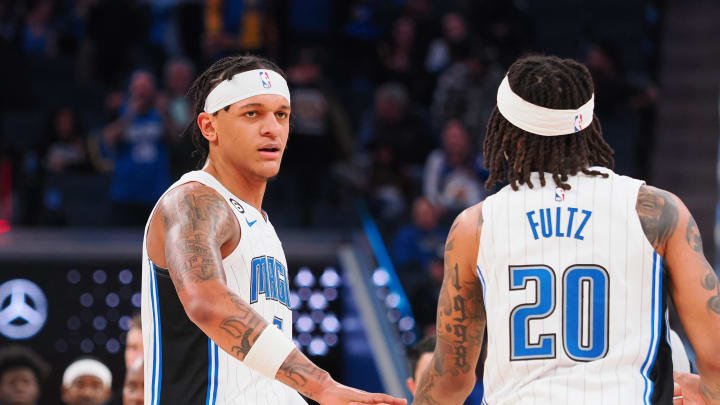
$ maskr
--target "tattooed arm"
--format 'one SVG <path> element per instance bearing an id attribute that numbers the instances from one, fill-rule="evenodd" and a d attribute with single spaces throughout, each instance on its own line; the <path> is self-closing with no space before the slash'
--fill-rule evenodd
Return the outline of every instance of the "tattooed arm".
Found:
<path id="1" fill-rule="evenodd" d="M 457 217 L 450 231 L 445 248 L 445 267 L 444 278 L 439 298 L 437 314 L 437 341 L 431 364 L 425 371 L 420 379 L 414 403 L 430 405 L 462 404 L 472 390 L 475 383 L 475 369 L 481 349 L 486 320 L 482 294 L 482 288 L 475 272 L 482 221 L 482 203 L 466 210 Z"/>
<path id="2" fill-rule="evenodd" d="M 701 237 L 695 220 L 680 199 L 670 193 L 653 187 L 642 186 L 638 196 L 637 210 L 644 232 L 657 252 L 663 256 L 670 280 L 670 293 L 683 325 L 697 356 L 697 366 L 700 376 L 699 389 L 707 404 L 720 404 L 720 333 L 720 285 L 713 269 L 704 256 Z"/>
<path id="3" fill-rule="evenodd" d="M 148 251 L 152 254 L 151 244 L 161 244 L 160 240 L 164 235 L 164 259 L 179 298 L 189 318 L 222 349 L 240 360 L 244 360 L 253 345 L 266 327 L 272 327 L 242 299 L 227 288 L 222 261 L 223 253 L 228 254 L 236 247 L 240 239 L 240 227 L 228 204 L 213 190 L 199 183 L 188 183 L 169 192 L 161 201 L 156 213 L 161 221 L 152 221 L 148 236 Z M 400 405 L 406 402 L 381 394 L 372 394 L 346 387 L 334 381 L 327 372 L 318 367 L 294 348 L 275 375 L 276 379 L 322 404 L 346 404 L 351 401 L 368 404 L 381 403 Z"/>

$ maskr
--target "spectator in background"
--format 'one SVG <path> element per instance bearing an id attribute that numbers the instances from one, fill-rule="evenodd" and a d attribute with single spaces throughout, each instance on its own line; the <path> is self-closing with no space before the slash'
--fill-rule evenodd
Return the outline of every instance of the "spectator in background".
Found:
<path id="1" fill-rule="evenodd" d="M 68 366 L 63 374 L 62 383 L 62 401 L 68 405 L 98 405 L 106 403 L 109 399 L 111 394 L 112 379 L 112 375 L 108 367 L 96 360 L 87 358 L 77 360 Z"/>
<path id="2" fill-rule="evenodd" d="M 657 98 L 657 87 L 646 77 L 628 75 L 622 65 L 617 47 L 610 43 L 596 43 L 589 47 L 586 56 L 586 64 L 593 78 L 596 89 L 596 113 L 603 118 L 603 132 L 606 136 L 606 140 L 614 150 L 615 171 L 620 174 L 639 177 L 640 171 L 648 169 L 648 151 L 652 150 L 653 138 L 645 136 L 640 143 L 640 135 L 651 132 L 650 123 L 643 123 L 643 119 L 648 119 L 649 110 L 653 108 Z"/>
<path id="3" fill-rule="evenodd" d="M 170 184 L 170 173 L 165 120 L 156 107 L 156 93 L 155 80 L 150 72 L 139 70 L 131 76 L 128 100 L 120 109 L 120 118 L 103 130 L 101 148 L 104 153 L 112 158 L 114 165 L 110 195 L 113 205 L 113 217 L 117 225 L 140 225 L 144 224 L 154 203 Z"/>
<path id="4" fill-rule="evenodd" d="M 163 79 L 165 86 L 164 91 L 158 96 L 158 106 L 167 124 L 170 142 L 168 142 L 173 179 L 188 171 L 196 169 L 196 165 L 191 157 L 194 148 L 190 139 L 181 136 L 185 128 L 190 124 L 194 125 L 192 110 L 187 94 L 195 74 L 194 66 L 188 59 L 178 58 L 169 61 L 165 66 Z"/>
<path id="5" fill-rule="evenodd" d="M 442 36 L 433 40 L 429 45 L 425 61 L 425 67 L 427 71 L 438 74 L 445 70 L 452 64 L 459 61 L 459 58 L 466 53 L 470 46 L 469 42 L 470 40 L 467 24 L 463 16 L 457 12 L 449 12 L 442 17 Z"/>
<path id="6" fill-rule="evenodd" d="M 54 52 L 55 33 L 51 26 L 51 19 L 53 11 L 53 2 L 50 0 L 39 0 L 33 3 L 26 16 L 25 24 L 21 32 L 21 46 L 24 52 L 29 55 L 40 56 L 51 56 Z"/>
<path id="7" fill-rule="evenodd" d="M 483 184 L 489 174 L 482 166 L 482 159 L 472 153 L 471 142 L 465 126 L 458 120 L 451 120 L 446 123 L 442 132 L 443 148 L 433 151 L 428 157 L 425 167 L 423 183 L 424 194 L 433 204 L 441 206 L 453 211 L 459 211 L 481 201 L 485 195 Z"/>
<path id="8" fill-rule="evenodd" d="M 19 345 L 11 345 L 0 349 L 0 404 L 17 405 L 37 405 L 40 398 L 42 384 L 49 373 L 50 367 L 40 356 L 30 349 Z"/>
<path id="9" fill-rule="evenodd" d="M 45 156 L 45 166 L 50 173 L 61 173 L 69 171 L 90 171 L 92 167 L 89 162 L 87 152 L 87 146 L 82 127 L 78 122 L 76 114 L 74 110 L 68 107 L 62 107 L 52 114 L 50 119 L 47 138 L 49 143 Z"/>
<path id="10" fill-rule="evenodd" d="M 399 17 L 393 24 L 389 39 L 378 46 L 378 57 L 381 69 L 378 75 L 384 80 L 401 82 L 410 92 L 412 99 L 420 102 L 424 102 L 430 99 L 432 82 L 426 74 L 422 66 L 425 50 L 416 39 L 416 27 L 414 21 L 408 17 Z"/>
<path id="11" fill-rule="evenodd" d="M 413 396 L 415 396 L 416 389 L 421 376 L 424 371 L 430 364 L 432 360 L 432 355 L 434 351 L 436 343 L 436 338 L 433 334 L 425 337 L 408 349 L 407 357 L 408 359 L 410 370 L 410 377 L 407 378 L 406 385 Z"/>
<path id="12" fill-rule="evenodd" d="M 407 355 L 410 365 L 410 376 L 406 381 L 406 385 L 414 397 L 420 379 L 425 370 L 431 365 L 432 357 L 437 341 L 436 336 L 429 336 L 425 337 L 409 349 Z M 468 405 L 477 405 L 482 402 L 483 394 L 483 388 L 482 381 L 479 377 L 472 392 L 463 404 Z"/>
<path id="13" fill-rule="evenodd" d="M 352 156 L 353 142 L 348 119 L 345 112 L 331 91 L 332 86 L 326 82 L 318 50 L 305 47 L 298 52 L 297 60 L 287 69 L 288 81 L 293 96 L 292 103 L 293 127 L 283 165 L 285 174 L 281 180 L 286 187 L 293 189 L 293 203 L 301 207 L 301 226 L 311 226 L 315 218 L 313 210 L 318 201 L 330 201 L 333 186 L 327 182 L 318 182 L 316 176 L 320 173 L 328 173 L 334 163 L 348 159 Z M 291 185 L 286 180 L 291 180 Z"/>
<path id="14" fill-rule="evenodd" d="M 395 235 L 391 244 L 392 256 L 402 278 L 409 279 L 417 278 L 417 269 L 426 269 L 434 259 L 441 257 L 446 233 L 443 227 L 438 226 L 440 215 L 439 211 L 427 198 L 419 197 L 413 202 L 412 213 L 412 223 L 399 229 Z"/>
<path id="15" fill-rule="evenodd" d="M 445 123 L 452 119 L 460 119 L 468 130 L 472 139 L 480 144 L 484 135 L 490 114 L 496 103 L 497 88 L 502 79 L 503 74 L 500 67 L 493 60 L 493 51 L 477 39 L 472 39 L 468 53 L 444 72 L 439 78 L 432 102 L 431 110 L 434 127 L 439 129 Z M 473 145 L 476 150 L 478 145 Z"/>
<path id="16" fill-rule="evenodd" d="M 412 104 L 405 86 L 396 82 L 390 82 L 382 85 L 376 90 L 374 109 L 366 115 L 359 132 L 360 150 L 368 150 L 372 143 L 376 148 L 382 145 L 390 148 L 397 164 L 403 172 L 409 172 L 411 165 L 422 165 L 427 155 L 435 145 L 428 127 L 426 116 Z"/>
<path id="17" fill-rule="evenodd" d="M 275 60 L 278 55 L 278 29 L 273 10 L 271 1 L 267 0 L 207 0 L 205 12 L 205 35 L 206 49 L 211 55 L 216 57 L 241 52 L 247 52 L 265 55 Z"/>
<path id="18" fill-rule="evenodd" d="M 141 352 L 141 356 L 128 366 L 123 387 L 122 400 L 122 405 L 144 405 L 144 381 L 143 358 Z"/>
<path id="19" fill-rule="evenodd" d="M 143 358 L 143 342 L 141 325 L 142 323 L 140 314 L 136 314 L 131 320 L 129 329 L 126 338 L 126 345 L 124 354 L 125 360 L 125 366 L 129 369 L 132 364 L 135 364 L 137 360 Z"/>

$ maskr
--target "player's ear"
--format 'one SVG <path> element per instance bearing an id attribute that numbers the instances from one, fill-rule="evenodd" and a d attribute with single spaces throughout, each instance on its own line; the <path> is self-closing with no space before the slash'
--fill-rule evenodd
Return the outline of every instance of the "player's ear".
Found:
<path id="1" fill-rule="evenodd" d="M 202 134 L 209 142 L 213 142 L 217 141 L 217 132 L 214 125 L 214 119 L 213 115 L 205 112 L 201 112 L 197 118 L 197 124 Z"/>
<path id="2" fill-rule="evenodd" d="M 413 396 L 415 396 L 415 392 L 417 387 L 417 385 L 413 378 L 407 378 L 406 381 L 406 385 L 409 390 Z"/>

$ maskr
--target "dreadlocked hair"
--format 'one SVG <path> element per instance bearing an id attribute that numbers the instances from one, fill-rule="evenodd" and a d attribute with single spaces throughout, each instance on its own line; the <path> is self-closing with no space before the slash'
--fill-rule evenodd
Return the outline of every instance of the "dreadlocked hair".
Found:
<path id="1" fill-rule="evenodd" d="M 195 118 L 204 111 L 206 98 L 212 90 L 222 81 L 231 79 L 236 74 L 256 69 L 268 69 L 276 72 L 286 79 L 285 73 L 273 62 L 262 57 L 251 55 L 227 56 L 215 62 L 195 80 L 188 91 L 188 96 L 192 105 L 193 113 Z M 203 165 L 209 153 L 209 141 L 204 137 L 194 118 L 183 131 L 183 136 L 189 136 L 196 148 L 192 155 L 199 157 L 199 167 Z M 228 111 L 230 106 L 226 106 L 223 110 Z M 212 115 L 218 115 L 217 111 Z"/>
<path id="2" fill-rule="evenodd" d="M 607 173 L 588 169 L 595 165 L 612 169 L 614 165 L 613 150 L 602 138 L 602 130 L 598 117 L 594 115 L 590 126 L 572 134 L 557 136 L 542 136 L 527 132 L 513 125 L 503 117 L 496 106 L 490 117 L 483 146 L 486 167 L 491 173 L 484 187 L 490 189 L 499 183 L 507 181 L 514 191 L 518 191 L 518 185 L 527 184 L 530 188 L 534 186 L 530 178 L 532 172 L 539 172 L 541 187 L 546 185 L 545 172 L 551 173 L 557 187 L 569 190 L 568 177 L 579 172 L 592 176 L 608 177 Z M 563 59 L 553 56 L 529 56 L 512 63 L 507 75 L 511 89 L 523 99 L 533 104 L 552 109 L 575 109 L 586 103 L 594 92 L 592 77 L 585 66 L 571 59 Z"/>

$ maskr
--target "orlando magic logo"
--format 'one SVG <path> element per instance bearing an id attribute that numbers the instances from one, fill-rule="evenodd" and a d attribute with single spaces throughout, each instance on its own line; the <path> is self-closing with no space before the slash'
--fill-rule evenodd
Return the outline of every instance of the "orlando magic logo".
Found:
<path id="1" fill-rule="evenodd" d="M 260 256 L 252 259 L 251 268 L 250 304 L 257 302 L 260 294 L 264 294 L 266 300 L 271 300 L 276 301 L 289 308 L 290 304 L 289 286 L 288 279 L 287 270 L 283 264 L 278 260 L 270 256 Z"/>
<path id="2" fill-rule="evenodd" d="M 261 72 L 259 72 L 259 74 L 263 88 L 271 88 L 271 84 L 269 76 L 267 72 L 263 71 Z"/>
<path id="3" fill-rule="evenodd" d="M 583 128 L 583 119 L 582 114 L 579 114 L 575 116 L 574 123 L 574 131 L 577 132 L 581 131 Z"/>

